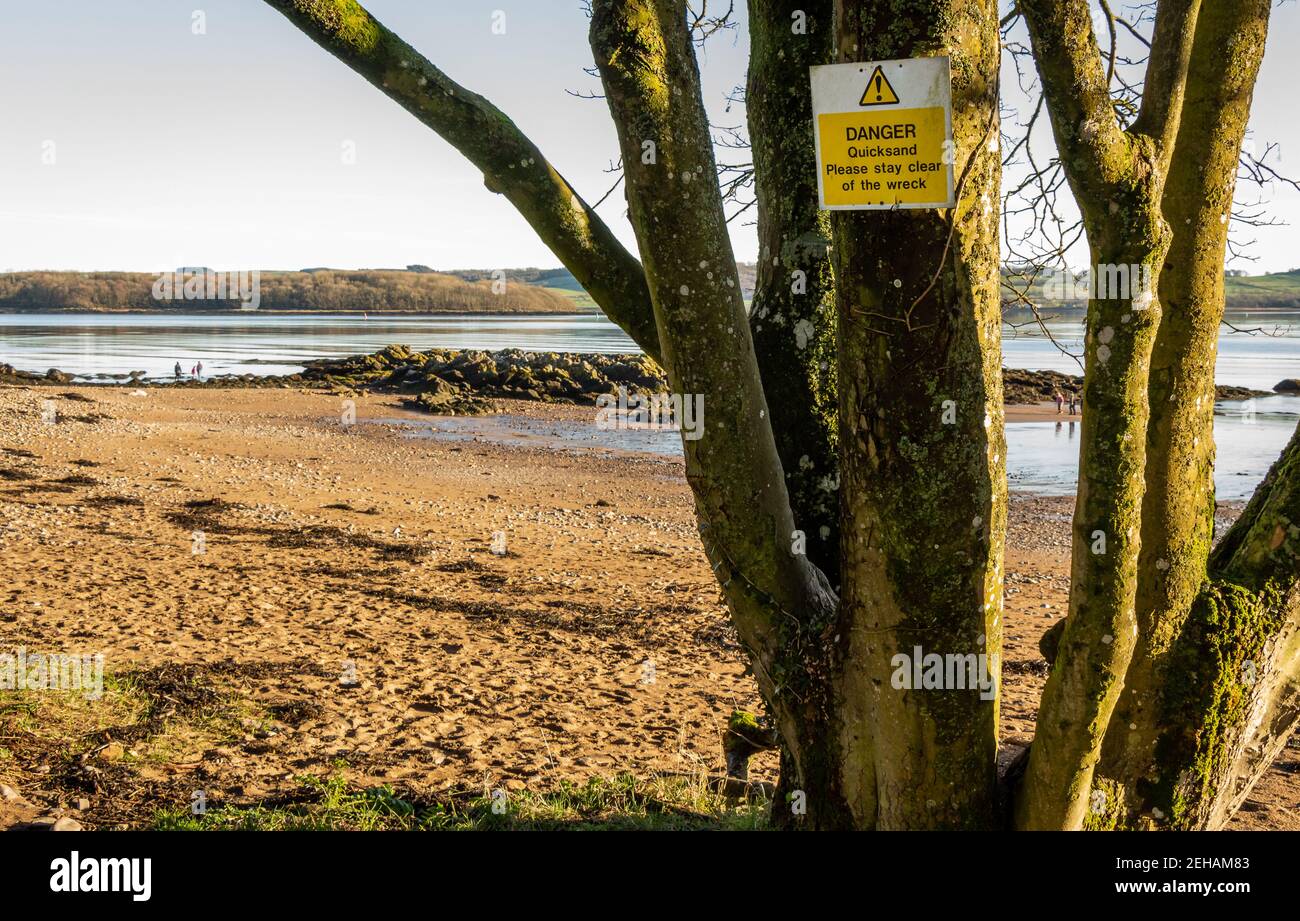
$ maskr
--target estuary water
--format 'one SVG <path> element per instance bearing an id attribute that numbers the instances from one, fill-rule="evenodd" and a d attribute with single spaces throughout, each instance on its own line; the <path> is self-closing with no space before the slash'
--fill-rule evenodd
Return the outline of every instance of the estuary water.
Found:
<path id="1" fill-rule="evenodd" d="M 169 380 L 178 361 L 186 373 L 201 360 L 205 376 L 289 374 L 301 370 L 305 361 L 371 352 L 397 342 L 419 350 L 433 347 L 617 353 L 639 351 L 624 333 L 601 315 L 430 315 L 284 314 L 242 312 L 217 314 L 0 314 L 0 362 L 28 372 L 57 368 L 87 382 L 108 381 L 141 370 L 147 380 Z M 1300 408 L 1300 397 L 1271 396 L 1256 399 L 1251 405 L 1225 401 L 1216 407 L 1217 481 L 1220 499 L 1242 499 L 1250 494 L 1295 429 Z M 1283 378 L 1300 378 L 1300 311 L 1230 314 L 1229 321 L 1240 329 L 1263 328 L 1267 334 L 1224 333 L 1220 336 L 1217 381 L 1267 391 Z M 1012 489 L 1045 494 L 1073 492 L 1077 476 L 1078 426 L 1066 423 L 1012 423 L 1007 426 L 1009 478 Z M 1004 328 L 1003 364 L 1008 367 L 1082 373 L 1071 354 L 1081 354 L 1082 326 L 1078 319 L 1048 320 L 1048 335 L 1026 326 Z M 674 438 L 635 432 L 618 434 L 618 449 L 636 449 L 643 434 L 647 451 L 679 451 Z M 591 430 L 567 432 L 562 425 L 549 436 L 591 444 Z M 516 420 L 525 433 L 529 423 Z"/>
<path id="2" fill-rule="evenodd" d="M 201 360 L 205 376 L 250 374 L 273 375 L 301 372 L 305 361 L 371 352 L 397 342 L 421 351 L 432 347 L 617 353 L 640 351 L 620 329 L 600 315 L 431 315 L 277 314 L 243 311 L 218 314 L 0 314 L 0 361 L 21 370 L 44 371 L 52 367 L 93 381 L 95 375 L 145 371 L 147 379 L 171 378 L 177 361 L 187 371 Z"/>

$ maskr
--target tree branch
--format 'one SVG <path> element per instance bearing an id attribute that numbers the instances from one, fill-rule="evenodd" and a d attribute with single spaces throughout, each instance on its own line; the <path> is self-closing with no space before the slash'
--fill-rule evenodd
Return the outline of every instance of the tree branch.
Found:
<path id="1" fill-rule="evenodd" d="M 266 0 L 267 4 L 284 15 L 292 24 L 439 134 L 483 172 L 486 188 L 506 197 L 602 309 L 651 357 L 663 362 L 643 268 L 609 228 L 511 120 L 487 100 L 456 83 L 369 14 L 356 0 Z"/>
<path id="2" fill-rule="evenodd" d="M 1147 134 L 1157 141 L 1161 163 L 1167 167 L 1174 145 L 1179 123 L 1200 0 L 1162 0 L 1158 5 L 1139 114 L 1130 129 L 1135 134 Z"/>

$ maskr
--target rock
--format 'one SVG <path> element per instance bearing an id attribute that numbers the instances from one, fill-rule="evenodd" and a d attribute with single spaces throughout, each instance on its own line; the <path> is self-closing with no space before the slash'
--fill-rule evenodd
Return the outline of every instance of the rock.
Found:
<path id="1" fill-rule="evenodd" d="M 1249 388 L 1230 385 L 1216 385 L 1216 400 L 1245 400 L 1257 396 L 1262 396 L 1269 395 L 1264 392 L 1255 390 Z"/>
<path id="2" fill-rule="evenodd" d="M 495 404 L 490 401 L 462 391 L 453 385 L 440 381 L 434 387 L 421 393 L 415 399 L 404 400 L 404 405 L 410 408 L 443 415 L 481 415 L 495 413 L 497 409 Z"/>
<path id="3" fill-rule="evenodd" d="M 1277 393 L 1300 393 L 1300 379 L 1285 379 L 1274 385 L 1273 390 Z"/>
<path id="4" fill-rule="evenodd" d="M 1009 404 L 1031 404 L 1050 400 L 1053 392 L 1058 390 L 1065 395 L 1070 391 L 1082 394 L 1083 377 L 1052 371 L 1032 371 L 1016 369 L 1003 369 L 1004 401 Z M 1261 391 L 1230 385 L 1216 385 L 1216 400 L 1242 400 L 1267 394 Z M 1300 392 L 1300 380 L 1293 380 L 1296 392 Z M 1278 387 L 1289 382 L 1283 381 Z"/>
<path id="5" fill-rule="evenodd" d="M 52 815 L 37 817 L 26 824 L 16 826 L 16 830 L 37 831 L 53 831 L 57 832 L 68 831 L 84 831 L 83 826 L 77 821 L 69 817 L 59 817 Z"/>
<path id="6" fill-rule="evenodd" d="M 25 799 L 13 788 L 6 785 L 0 785 L 0 800 L 8 803 L 12 803 L 20 805 L 29 805 Z"/>
<path id="7" fill-rule="evenodd" d="M 667 390 L 666 377 L 653 361 L 641 355 L 610 355 L 530 352 L 518 349 L 489 352 L 478 350 L 459 351 L 432 349 L 420 354 L 401 346 L 392 346 L 371 355 L 310 362 L 301 378 L 312 383 L 389 388 L 419 395 L 409 402 L 410 407 L 445 414 L 475 414 L 496 410 L 487 401 L 494 397 L 593 404 L 600 393 L 613 393 L 620 385 L 630 393 L 650 394 Z"/>
<path id="8" fill-rule="evenodd" d="M 45 375 L 45 379 L 55 383 L 66 384 L 73 382 L 73 376 L 61 371 L 56 368 L 49 368 Z"/>
<path id="9" fill-rule="evenodd" d="M 1039 649 L 1040 653 L 1050 666 L 1054 663 L 1065 628 L 1066 620 L 1064 617 L 1047 630 L 1039 640 Z"/>

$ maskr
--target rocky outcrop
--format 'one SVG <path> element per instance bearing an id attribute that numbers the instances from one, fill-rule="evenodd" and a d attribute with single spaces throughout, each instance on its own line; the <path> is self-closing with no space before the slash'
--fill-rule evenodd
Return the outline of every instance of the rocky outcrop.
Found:
<path id="1" fill-rule="evenodd" d="M 630 393 L 664 392 L 668 385 L 662 370 L 646 356 L 534 352 L 512 349 L 495 352 L 476 350 L 459 351 L 435 349 L 420 353 L 401 345 L 392 345 L 374 354 L 311 362 L 300 376 L 306 382 L 411 393 L 408 406 L 442 414 L 475 414 L 494 411 L 492 398 L 509 398 L 551 402 L 594 404 L 597 397 L 623 387 Z"/>
<path id="2" fill-rule="evenodd" d="M 1065 394 L 1072 390 L 1077 394 L 1082 393 L 1083 377 L 1054 371 L 1033 371 L 1013 369 L 1004 369 L 1003 375 L 1005 404 L 1032 404 L 1051 400 L 1053 392 L 1057 390 Z M 1216 390 L 1216 400 L 1242 400 L 1258 396 L 1267 396 L 1267 392 L 1229 385 L 1217 385 Z"/>
<path id="3" fill-rule="evenodd" d="M 37 373 L 18 370 L 7 364 L 0 363 L 0 383 L 11 384 L 30 384 L 45 381 L 45 376 Z"/>

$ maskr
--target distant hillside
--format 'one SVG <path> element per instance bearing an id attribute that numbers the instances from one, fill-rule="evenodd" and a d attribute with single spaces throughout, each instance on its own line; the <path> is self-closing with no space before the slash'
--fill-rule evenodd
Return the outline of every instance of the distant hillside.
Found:
<path id="1" fill-rule="evenodd" d="M 579 309 L 571 296 L 529 284 L 507 284 L 503 293 L 494 294 L 490 280 L 474 281 L 432 271 L 314 269 L 297 272 L 261 272 L 259 282 L 260 310 L 273 311 L 472 313 L 567 313 Z M 239 300 L 158 300 L 153 297 L 154 273 L 21 272 L 0 274 L 0 312 L 16 312 L 68 310 L 104 312 L 151 311 L 238 310 Z"/>
<path id="2" fill-rule="evenodd" d="M 597 310 L 597 306 L 570 272 L 564 268 L 545 269 L 531 267 L 504 270 L 507 281 L 518 281 L 568 295 L 584 309 Z M 756 275 L 756 265 L 752 263 L 738 263 L 737 267 L 743 296 L 747 301 L 752 298 Z M 449 270 L 448 274 L 470 281 L 493 278 L 493 270 L 479 269 Z"/>
<path id="3" fill-rule="evenodd" d="M 1235 311 L 1257 309 L 1300 309 L 1300 268 L 1289 272 L 1255 276 L 1226 276 L 1225 281 L 1225 308 Z M 1045 278 L 1022 269 L 1003 267 L 1004 282 L 1018 290 L 1022 289 L 1030 278 L 1034 279 L 1027 294 L 1032 301 L 1059 309 L 1082 309 L 1087 305 L 1084 300 L 1057 300 L 1044 294 Z M 1004 288 L 1003 294 L 1004 304 L 1013 308 L 1016 300 L 1011 291 Z"/>
<path id="4" fill-rule="evenodd" d="M 1258 276 L 1228 276 L 1225 280 L 1226 307 L 1231 310 L 1300 309 L 1300 269 L 1289 272 Z M 597 309 L 570 272 L 562 268 L 550 269 L 526 268 L 505 270 L 507 278 L 572 296 L 583 309 Z M 1039 277 L 1031 287 L 1029 294 L 1036 302 L 1058 309 L 1084 309 L 1086 302 L 1082 300 L 1056 301 L 1044 297 L 1043 280 Z M 747 301 L 752 298 L 756 281 L 757 267 L 755 263 L 737 263 L 743 295 Z M 455 270 L 448 273 L 467 280 L 478 280 L 492 277 L 490 270 Z M 1004 267 L 1003 276 L 1008 283 L 1022 288 L 1026 277 L 1010 267 Z M 1009 291 L 1004 290 L 1004 302 L 1008 308 L 1014 308 L 1015 300 Z"/>
<path id="5" fill-rule="evenodd" d="M 1226 280 L 1226 299 L 1229 307 L 1236 309 L 1300 308 L 1300 269 L 1294 269 L 1288 272 L 1256 276 L 1229 276 Z"/>
<path id="6" fill-rule="evenodd" d="M 327 268 L 310 268 L 295 272 L 265 271 L 260 274 L 260 310 L 276 311 L 447 313 L 551 313 L 596 312 L 597 305 L 565 268 L 473 269 L 436 271 L 420 264 L 401 269 L 336 270 Z M 223 301 L 155 300 L 151 293 L 157 275 L 146 273 L 0 272 L 0 313 L 71 310 L 104 312 L 127 311 L 192 311 L 238 309 L 238 301 L 230 297 Z M 1229 310 L 1300 309 L 1300 274 L 1300 270 L 1260 276 L 1227 276 L 1226 299 Z M 755 263 L 737 263 L 744 298 L 752 298 L 757 272 Z M 1083 309 L 1084 301 L 1053 302 L 1044 296 L 1041 280 L 1031 287 L 1030 297 L 1055 309 Z M 1004 267 L 1004 279 L 1020 287 L 1025 276 Z M 500 270 L 508 283 L 502 295 L 491 290 Z M 1014 311 L 1015 299 L 1004 290 L 1004 304 Z"/>

